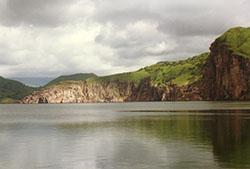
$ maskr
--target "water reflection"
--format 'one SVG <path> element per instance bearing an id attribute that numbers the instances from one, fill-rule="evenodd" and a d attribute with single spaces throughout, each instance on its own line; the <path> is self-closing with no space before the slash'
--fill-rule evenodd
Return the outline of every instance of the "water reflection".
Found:
<path id="1" fill-rule="evenodd" d="M 191 113 L 157 115 L 153 114 L 141 116 L 124 117 L 118 120 L 110 122 L 98 122 L 70 124 L 60 124 L 59 129 L 67 129 L 76 127 L 84 129 L 91 129 L 99 127 L 106 127 L 110 129 L 107 131 L 115 130 L 126 135 L 123 139 L 118 141 L 119 145 L 112 144 L 110 147 L 115 147 L 115 154 L 110 164 L 116 164 L 116 162 L 124 160 L 132 166 L 136 166 L 136 164 L 144 164 L 144 166 L 155 166 L 162 163 L 162 167 L 179 168 L 185 167 L 185 168 L 201 166 L 207 168 L 217 168 L 217 161 L 219 164 L 220 168 L 249 168 L 250 164 L 249 158 L 250 152 L 250 134 L 249 136 L 250 123 L 248 111 L 236 110 L 224 111 L 216 110 L 209 113 L 197 114 L 190 112 Z M 143 147 L 146 145 L 142 142 L 146 140 L 150 142 L 149 147 Z M 106 162 L 104 159 L 103 164 L 100 164 L 101 168 L 105 167 Z M 162 155 L 161 153 L 164 148 L 164 152 Z M 158 145 L 154 145 L 157 141 Z M 135 168 L 143 168 L 139 166 Z M 122 134 L 119 134 L 121 139 Z M 120 164 L 116 167 L 121 167 Z"/>
<path id="2" fill-rule="evenodd" d="M 230 168 L 249 168 L 250 166 L 249 155 L 250 157 L 250 134 L 249 136 L 250 126 L 249 111 L 235 110 L 217 110 L 213 111 L 209 114 L 206 113 L 201 115 L 197 114 L 165 115 L 167 116 L 146 116 L 142 119 L 133 119 L 133 128 L 137 129 L 141 133 L 148 134 L 166 141 L 170 140 L 181 140 L 186 142 L 190 142 L 196 145 L 200 144 L 205 145 L 211 145 L 213 154 L 215 158 L 219 163 L 221 167 Z M 212 116 L 211 113 L 216 113 Z"/>
<path id="3" fill-rule="evenodd" d="M 61 107 L 57 105 L 46 107 L 41 106 L 42 109 L 36 109 L 36 115 L 26 107 L 18 109 L 18 114 L 14 111 L 9 114 L 5 111 L 0 112 L 0 164 L 1 168 L 19 169 L 34 168 L 72 168 L 77 169 L 86 168 L 123 169 L 131 168 L 135 169 L 148 168 L 229 168 L 250 168 L 250 137 L 249 133 L 250 125 L 250 116 L 249 109 L 239 110 L 235 109 L 233 110 L 219 109 L 208 111 L 208 109 L 198 110 L 184 110 L 181 103 L 179 110 L 171 111 L 164 109 L 164 103 L 162 107 L 155 110 L 149 110 L 155 107 L 153 103 L 146 111 L 140 108 L 143 107 L 138 103 L 139 107 L 122 104 L 123 110 L 117 109 L 117 104 L 105 108 L 106 104 L 96 106 L 82 105 L 70 105 Z"/>
<path id="4" fill-rule="evenodd" d="M 245 167 L 246 168 L 250 168 L 250 163 L 249 159 L 250 155 L 250 133 L 249 135 L 250 127 L 250 121 L 249 116 L 241 116 L 242 111 L 237 111 L 237 113 L 232 116 L 220 116 L 216 117 L 213 123 L 207 124 L 206 131 L 211 133 L 211 138 L 213 138 L 212 143 L 213 147 L 213 151 L 216 157 L 221 163 L 221 165 L 226 167 L 241 168 Z"/>

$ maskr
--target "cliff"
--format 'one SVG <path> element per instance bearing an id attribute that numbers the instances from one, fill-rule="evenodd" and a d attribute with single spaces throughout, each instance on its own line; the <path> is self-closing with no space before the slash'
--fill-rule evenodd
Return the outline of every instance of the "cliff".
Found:
<path id="1" fill-rule="evenodd" d="M 150 79 L 146 79 L 138 83 L 123 81 L 118 81 L 95 83 L 89 84 L 85 81 L 77 82 L 66 82 L 62 84 L 45 88 L 40 91 L 34 92 L 30 95 L 21 100 L 21 103 L 31 104 L 38 103 L 77 103 L 100 102 L 114 102 L 149 101 L 156 101 L 179 100 L 201 100 L 201 98 L 197 92 L 200 92 L 197 90 L 195 90 L 191 87 L 181 87 L 176 85 L 160 86 L 153 86 Z"/>
<path id="2" fill-rule="evenodd" d="M 62 82 L 56 85 L 47 87 L 35 92 L 21 100 L 21 103 L 68 103 L 91 102 L 114 102 L 137 101 L 173 101 L 196 100 L 250 100 L 250 48 L 250 28 L 238 28 L 231 29 L 215 40 L 210 47 L 211 53 L 205 53 L 188 59 L 183 61 L 171 62 L 160 62 L 154 65 L 143 68 L 137 71 L 112 75 L 108 76 L 87 78 L 83 81 L 72 81 Z"/>
<path id="3" fill-rule="evenodd" d="M 216 39 L 214 43 L 210 46 L 211 53 L 208 58 L 206 66 L 203 75 L 201 92 L 205 100 L 250 100 L 250 37 L 250 28 L 244 28 L 238 27 L 229 30 L 224 34 L 220 37 Z"/>
<path id="4" fill-rule="evenodd" d="M 39 91 L 35 91 L 31 95 L 27 96 L 20 101 L 22 103 L 69 103 L 92 102 L 114 102 L 137 101 L 151 101 L 184 100 L 201 100 L 199 89 L 194 85 L 196 81 L 201 79 L 203 70 L 209 53 L 206 53 L 190 58 L 184 61 L 158 63 L 154 65 L 143 68 L 137 71 L 106 76 L 89 78 L 82 81 L 69 81 L 59 82 L 58 84 L 50 86 L 46 86 Z"/>

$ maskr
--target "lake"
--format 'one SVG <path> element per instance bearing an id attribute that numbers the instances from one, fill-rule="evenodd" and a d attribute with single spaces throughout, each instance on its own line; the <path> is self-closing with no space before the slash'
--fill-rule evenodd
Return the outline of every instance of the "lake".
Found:
<path id="1" fill-rule="evenodd" d="M 80 104 L 22 105 L 16 104 L 0 105 L 0 169 L 56 169 L 60 168 L 65 169 L 164 169 L 170 168 L 177 169 L 182 168 L 189 169 L 201 168 L 205 169 L 218 168 L 250 168 L 250 102 L 137 102 L 133 103 L 96 103 Z"/>

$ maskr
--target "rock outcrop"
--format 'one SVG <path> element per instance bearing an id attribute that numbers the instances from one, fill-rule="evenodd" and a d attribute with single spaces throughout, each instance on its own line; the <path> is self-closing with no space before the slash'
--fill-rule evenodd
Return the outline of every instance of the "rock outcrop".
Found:
<path id="1" fill-rule="evenodd" d="M 202 82 L 201 92 L 204 100 L 250 100 L 250 60 L 249 58 L 236 53 L 230 47 L 223 38 L 217 38 L 210 48 L 211 52 L 209 56 L 204 70 Z M 241 28 L 234 28 L 237 29 L 243 29 Z M 242 41 L 241 46 L 243 42 Z"/>
<path id="2" fill-rule="evenodd" d="M 45 88 L 40 91 L 34 92 L 30 95 L 21 100 L 21 103 L 27 104 L 46 103 L 78 103 L 101 102 L 121 102 L 144 101 L 153 101 L 188 100 L 201 100 L 197 88 L 196 90 L 189 86 L 179 86 L 175 85 L 163 86 L 158 87 L 151 84 L 150 79 L 144 79 L 146 80 L 139 83 L 138 85 L 133 82 L 117 82 L 117 81 L 102 83 L 89 84 L 85 81 L 62 85 L 58 85 Z"/>

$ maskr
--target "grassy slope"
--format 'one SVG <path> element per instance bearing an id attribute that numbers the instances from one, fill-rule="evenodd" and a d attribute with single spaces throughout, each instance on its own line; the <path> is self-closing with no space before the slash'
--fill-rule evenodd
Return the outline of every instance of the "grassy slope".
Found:
<path id="1" fill-rule="evenodd" d="M 34 89 L 23 84 L 17 81 L 5 79 L 1 77 L 0 78 L 0 103 L 11 102 L 16 102 L 18 100 L 31 93 Z"/>
<path id="2" fill-rule="evenodd" d="M 62 82 L 67 81 L 78 81 L 85 80 L 92 77 L 96 77 L 96 75 L 92 73 L 81 73 L 77 74 L 69 75 L 64 75 L 57 78 L 49 82 L 46 86 L 51 86 L 56 85 Z"/>
<path id="3" fill-rule="evenodd" d="M 87 82 L 92 83 L 102 82 L 115 81 L 117 80 L 122 81 L 127 81 L 132 82 L 130 81 L 139 82 L 144 79 L 151 76 L 150 75 L 147 71 L 146 71 L 142 69 L 142 70 L 137 71 L 133 72 L 130 72 L 117 74 L 106 76 L 101 76 L 88 79 L 87 78 Z"/>
<path id="4" fill-rule="evenodd" d="M 118 74 L 107 76 L 98 77 L 87 79 L 88 84 L 89 83 L 95 83 L 99 82 L 116 81 L 116 80 L 123 81 L 130 81 L 139 82 L 144 79 L 150 77 L 152 81 L 153 84 L 157 85 L 173 83 L 178 85 L 182 85 L 189 84 L 196 81 L 200 79 L 202 75 L 202 71 L 205 65 L 207 57 L 208 57 L 209 53 L 205 53 L 188 59 L 183 61 L 173 62 L 162 62 L 146 67 L 134 72 L 131 72 Z"/>
<path id="5" fill-rule="evenodd" d="M 209 53 L 203 53 L 203 54 L 195 56 L 186 60 L 174 62 L 159 63 L 145 68 L 145 69 L 151 76 L 152 82 L 159 85 L 162 84 L 167 84 L 171 83 L 179 85 L 184 85 L 192 83 L 198 80 L 202 77 L 202 72 L 206 62 L 207 56 L 208 58 Z"/>
<path id="6" fill-rule="evenodd" d="M 229 47 L 229 49 L 233 51 L 233 55 L 234 54 L 245 57 L 246 58 L 250 59 L 250 27 L 248 28 L 237 27 L 235 28 L 230 29 L 221 36 L 218 38 L 225 44 Z"/>

